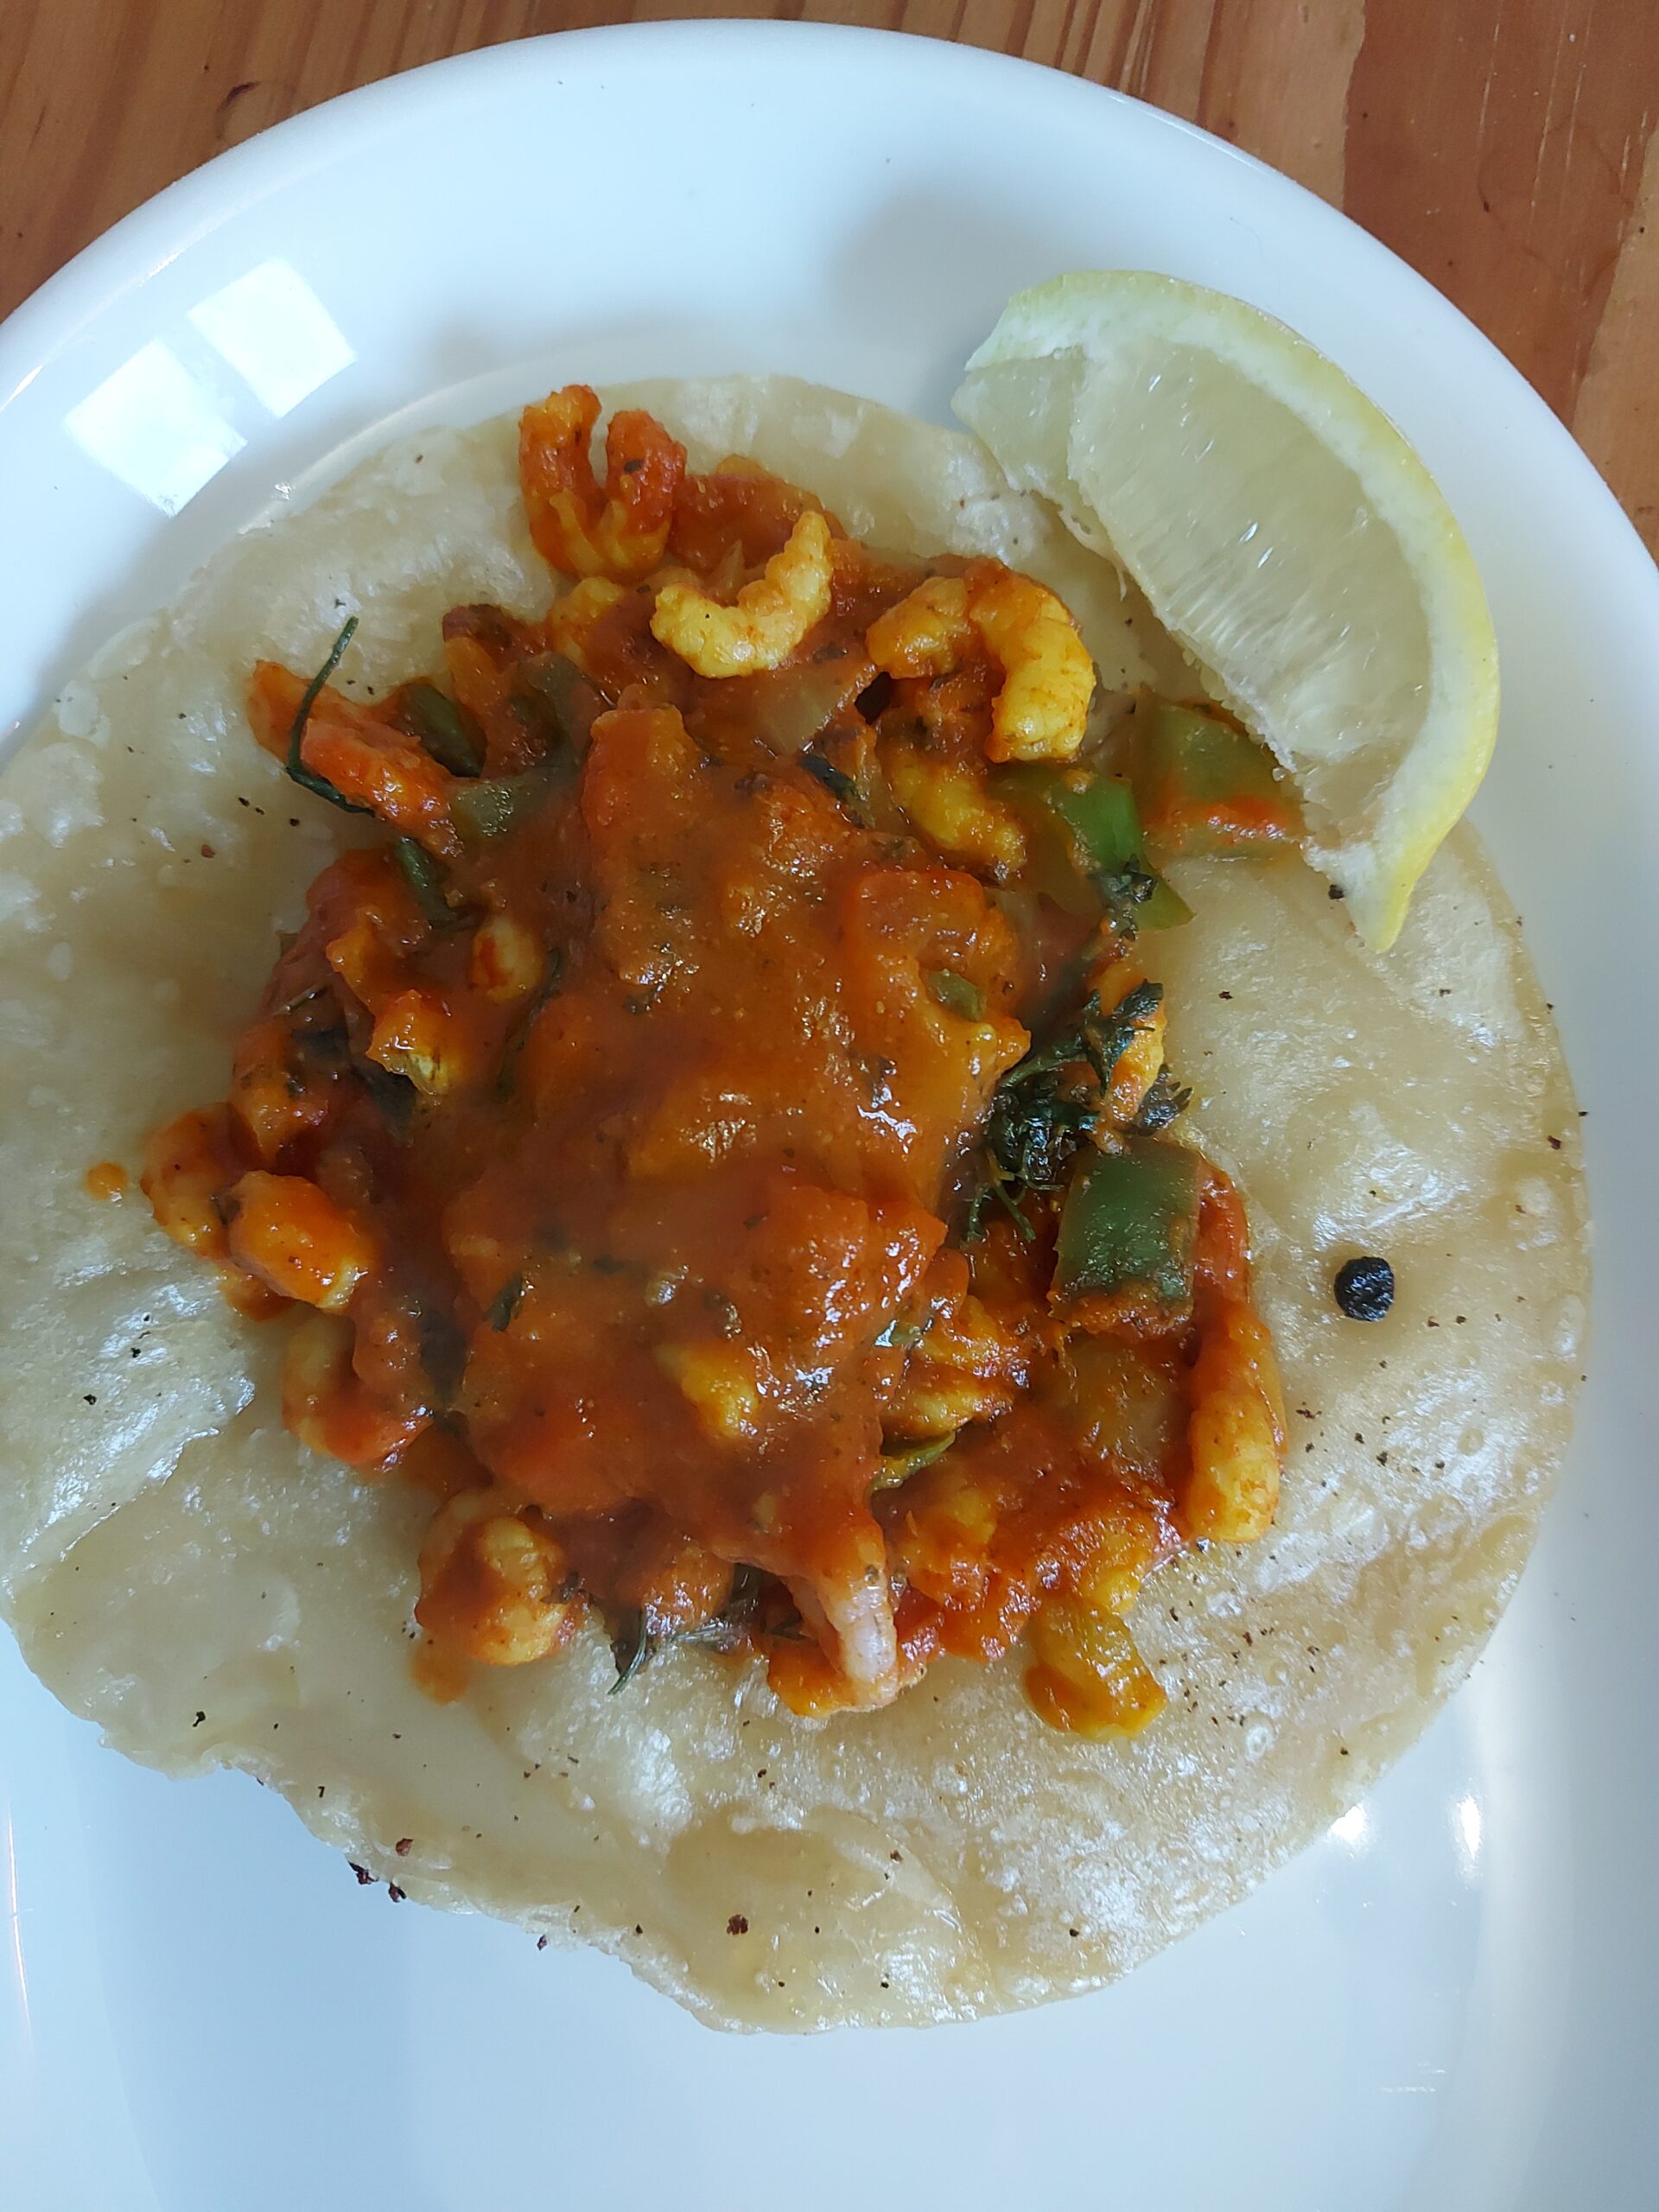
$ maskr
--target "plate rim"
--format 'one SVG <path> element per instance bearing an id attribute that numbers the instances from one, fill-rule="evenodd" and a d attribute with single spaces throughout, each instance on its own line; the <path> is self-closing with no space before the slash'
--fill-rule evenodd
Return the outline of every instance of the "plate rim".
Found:
<path id="1" fill-rule="evenodd" d="M 634 22 L 545 32 L 443 55 L 330 96 L 224 149 L 146 199 L 82 247 L 0 321 L 0 416 L 45 366 L 100 313 L 232 214 L 308 167 L 325 164 L 344 116 L 375 130 L 407 121 L 410 105 L 442 97 L 470 77 L 483 82 L 513 65 L 592 67 L 650 49 L 855 49 L 898 55 L 925 71 L 1044 84 L 1046 96 L 1093 108 L 1107 102 L 1131 128 L 1175 133 L 1300 204 L 1305 217 L 1346 236 L 1350 247 L 1382 259 L 1440 314 L 1448 314 L 1535 412 L 1534 428 L 1574 456 L 1617 515 L 1659 585 L 1659 570 L 1616 495 L 1561 419 L 1484 331 L 1429 279 L 1348 213 L 1255 155 L 1157 104 L 1046 62 L 921 33 L 798 19 L 714 17 Z"/>
<path id="2" fill-rule="evenodd" d="M 1432 283 L 1343 213 L 1278 171 L 1184 119 L 1116 91 L 1036 62 L 914 35 L 840 25 L 722 21 L 624 25 L 550 34 L 447 57 L 336 96 L 221 153 L 156 194 L 92 241 L 0 324 L 0 444 L 5 440 L 10 348 L 40 329 L 48 339 L 26 384 L 98 318 L 155 273 L 154 251 L 144 242 L 174 240 L 168 259 L 308 168 L 325 167 L 345 109 L 350 118 L 377 115 L 376 129 L 407 123 L 411 99 L 445 98 L 448 84 L 474 73 L 481 81 L 514 64 L 523 68 L 527 48 L 538 48 L 555 68 L 606 65 L 628 50 L 692 43 L 701 50 L 866 46 L 930 51 L 919 66 L 948 79 L 957 70 L 988 78 L 1040 79 L 1045 92 L 1100 111 L 1096 95 L 1112 104 L 1128 129 L 1183 137 L 1259 175 L 1338 240 L 1344 254 L 1378 257 L 1432 308 L 1440 333 L 1463 326 L 1459 344 L 1475 340 L 1484 372 L 1525 394 L 1517 435 L 1529 449 L 1542 439 L 1560 461 L 1576 461 L 1554 496 L 1560 505 L 1599 493 L 1633 543 L 1619 550 L 1611 535 L 1598 541 L 1597 560 L 1616 566 L 1625 588 L 1644 593 L 1659 611 L 1659 572 L 1616 499 L 1565 426 L 1490 340 Z M 1626 1233 L 1609 1209 L 1608 1243 Z M 1425 340 L 1414 333 L 1402 339 L 1402 350 L 1420 351 Z M 1641 2139 L 1632 2134 L 1624 2148 L 1639 2152 Z M 226 178 L 238 189 L 221 194 Z"/>

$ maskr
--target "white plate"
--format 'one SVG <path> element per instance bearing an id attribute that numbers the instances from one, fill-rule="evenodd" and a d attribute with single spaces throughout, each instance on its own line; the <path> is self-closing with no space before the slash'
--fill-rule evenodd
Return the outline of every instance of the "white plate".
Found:
<path id="1" fill-rule="evenodd" d="M 607 1960 L 546 1953 L 499 1925 L 389 1906 L 244 1779 L 169 1784 L 110 1755 L 0 1653 L 0 1867 L 15 1912 L 0 1937 L 0 2200 L 31 2212 L 283 2212 L 309 2203 L 450 2212 L 508 2204 L 988 2208 L 1020 2201 L 1229 2212 L 1652 2206 L 1659 2133 L 1649 2094 L 1659 1979 L 1653 1714 L 1659 1694 L 1651 1265 L 1659 1246 L 1650 1154 L 1659 849 L 1659 587 L 1637 539 L 1565 432 L 1490 346 L 1403 265 L 1297 188 L 1168 118 L 1064 77 L 958 48 L 806 27 L 677 25 L 499 48 L 359 92 L 230 152 L 120 225 L 0 330 L 0 728 L 33 717 L 77 659 L 290 486 L 308 488 L 400 423 L 476 417 L 569 377 L 785 368 L 939 415 L 964 356 L 1014 289 L 1073 266 L 1150 266 L 1236 291 L 1282 316 L 1345 366 L 1418 444 L 1465 523 L 1488 582 L 1504 660 L 1503 740 L 1478 815 L 1520 904 L 1584 1093 L 1599 1219 L 1599 1342 L 1573 1460 L 1523 1589 L 1471 1685 L 1363 1807 L 1249 1902 L 1096 1998 L 965 2029 L 799 2041 L 712 2037 Z"/>

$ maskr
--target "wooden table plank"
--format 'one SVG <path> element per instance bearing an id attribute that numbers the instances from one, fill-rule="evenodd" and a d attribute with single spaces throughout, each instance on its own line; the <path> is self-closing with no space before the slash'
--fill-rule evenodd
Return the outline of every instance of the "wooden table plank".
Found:
<path id="1" fill-rule="evenodd" d="M 741 15 L 861 22 L 963 41 L 1065 68 L 1154 102 L 1255 153 L 1347 211 L 1431 278 L 1497 342 L 1579 435 L 1652 547 L 1659 544 L 1659 414 L 1649 390 L 1659 333 L 1659 6 L 1648 0 L 854 0 L 645 1 L 627 9 L 531 0 L 0 0 L 0 314 L 8 311 L 75 251 L 143 199 L 226 146 L 339 92 L 435 58 L 534 33 L 620 20 Z"/>

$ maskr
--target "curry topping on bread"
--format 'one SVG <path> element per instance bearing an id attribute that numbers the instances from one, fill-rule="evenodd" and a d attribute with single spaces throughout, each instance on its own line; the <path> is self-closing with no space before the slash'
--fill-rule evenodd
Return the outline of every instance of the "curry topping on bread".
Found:
<path id="1" fill-rule="evenodd" d="M 519 478 L 535 545 L 569 586 L 541 621 L 466 605 L 443 620 L 442 673 L 358 702 L 327 683 L 351 640 L 348 623 L 321 678 L 260 663 L 247 690 L 253 733 L 313 794 L 384 826 L 321 872 L 238 1050 L 226 1102 L 182 1116 L 151 1140 L 143 1185 L 164 1228 L 218 1267 L 243 1311 L 289 1316 L 283 1415 L 303 1443 L 434 1495 L 420 1565 L 423 1679 L 451 1694 L 469 1668 L 548 1661 L 597 1612 L 626 1678 L 677 1639 L 762 1654 L 782 1699 L 805 1713 L 888 1703 L 942 1651 L 989 1662 L 1029 1633 L 1029 1699 L 1054 1726 L 1096 1735 L 1140 1728 L 1164 1701 L 1123 1624 L 1147 1574 L 1189 1544 L 1259 1539 L 1274 1518 L 1285 1438 L 1272 1343 L 1252 1304 L 1244 1208 L 1227 1176 L 1173 1133 L 1185 1097 L 1166 1063 L 1164 994 L 1136 961 L 1137 935 L 1186 912 L 1155 870 L 1162 854 L 1292 844 L 1297 818 L 1265 758 L 1222 713 L 1142 697 L 1104 711 L 1077 628 L 1053 592 L 992 559 L 893 563 L 845 533 L 810 496 L 741 458 L 688 474 L 683 448 L 639 410 L 612 419 L 602 486 L 588 454 L 599 401 L 571 386 L 524 415 Z"/>

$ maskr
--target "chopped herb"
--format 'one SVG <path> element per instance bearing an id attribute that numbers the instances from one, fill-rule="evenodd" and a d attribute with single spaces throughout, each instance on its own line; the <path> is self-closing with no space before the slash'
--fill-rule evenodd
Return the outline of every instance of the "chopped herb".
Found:
<path id="1" fill-rule="evenodd" d="M 1107 1014 L 1086 1014 L 1077 1032 L 1084 1053 L 1103 1084 L 1109 1083 L 1117 1063 L 1162 1005 L 1162 985 L 1150 982 L 1134 987 Z"/>
<path id="2" fill-rule="evenodd" d="M 870 1105 L 879 1107 L 888 1103 L 892 1097 L 891 1078 L 897 1073 L 897 1063 L 887 1056 L 855 1054 L 852 1064 L 858 1068 L 868 1087 Z"/>
<path id="3" fill-rule="evenodd" d="M 521 1272 L 511 1277 L 498 1294 L 486 1310 L 485 1318 L 490 1328 L 499 1332 L 507 1329 L 524 1294 L 525 1281 Z"/>
<path id="4" fill-rule="evenodd" d="M 829 792 L 855 826 L 865 828 L 871 826 L 871 819 L 866 801 L 855 779 L 810 745 L 798 756 L 802 766 Z"/>
<path id="5" fill-rule="evenodd" d="M 1052 1047 L 1037 1049 L 1003 1078 L 994 1096 L 982 1147 L 982 1179 L 969 1208 L 965 1239 L 974 1243 L 983 1234 L 987 1206 L 993 1198 L 1007 1211 L 1022 1241 L 1030 1242 L 1034 1233 L 1020 1206 L 1027 1194 L 1058 1190 L 1071 1159 L 1095 1120 L 1095 1107 L 1061 1089 L 1063 1069 L 1081 1052 L 1074 1048 L 1056 1062 Z"/>
<path id="6" fill-rule="evenodd" d="M 970 1201 L 964 1234 L 968 1243 L 981 1238 L 993 1200 L 1005 1207 L 1023 1242 L 1030 1242 L 1034 1233 L 1022 1207 L 1027 1196 L 1056 1192 L 1065 1182 L 1073 1158 L 1096 1122 L 1116 1064 L 1162 1001 L 1162 986 L 1147 982 L 1134 988 L 1109 1012 L 1091 1005 L 1073 1022 L 1032 1049 L 1002 1079 L 994 1095 L 982 1146 L 979 1184 Z"/>
<path id="7" fill-rule="evenodd" d="M 473 718 L 430 682 L 416 682 L 404 687 L 398 701 L 423 748 L 444 769 L 462 779 L 476 779 L 481 772 L 485 757 L 481 736 Z"/>
<path id="8" fill-rule="evenodd" d="M 660 1650 L 671 1645 L 686 1644 L 720 1651 L 735 1649 L 750 1631 L 768 1580 L 759 1569 L 745 1565 L 735 1569 L 730 1596 L 721 1611 L 702 1624 L 658 1637 L 655 1648 Z"/>
<path id="9" fill-rule="evenodd" d="M 438 1409 L 446 1410 L 452 1406 L 464 1378 L 467 1352 L 466 1338 L 453 1317 L 417 1300 L 411 1307 L 419 1341 L 422 1363 L 432 1384 Z"/>
<path id="10" fill-rule="evenodd" d="M 646 1664 L 656 1650 L 656 1643 L 649 1629 L 644 1610 L 635 1609 L 626 1616 L 623 1627 L 612 1640 L 612 1653 L 618 1671 L 608 1693 L 613 1695 L 622 1689 Z"/>
<path id="11" fill-rule="evenodd" d="M 294 782 L 343 810 L 372 815 L 373 809 L 344 797 L 330 781 L 307 767 L 302 761 L 302 743 L 308 720 L 321 691 L 334 673 L 358 626 L 358 616 L 353 615 L 345 621 L 324 663 L 305 689 L 291 728 L 284 765 L 286 772 Z"/>
<path id="12" fill-rule="evenodd" d="M 1192 1090 L 1176 1082 L 1166 1067 L 1161 1068 L 1147 1090 L 1128 1127 L 1137 1134 L 1151 1135 L 1166 1128 L 1191 1103 Z"/>
<path id="13" fill-rule="evenodd" d="M 429 854 L 413 838 L 401 836 L 393 844 L 393 856 L 425 919 L 435 929 L 445 930 L 456 926 L 460 918 L 445 894 L 443 872 Z"/>
<path id="14" fill-rule="evenodd" d="M 985 1008 L 984 995 L 981 989 L 969 979 L 951 970 L 942 969 L 925 971 L 925 980 L 931 995 L 940 1006 L 964 1019 L 976 1020 L 982 1019 Z"/>
<path id="15" fill-rule="evenodd" d="M 372 1101 L 396 1130 L 406 1129 L 418 1101 L 418 1091 L 410 1077 L 384 1068 L 378 1062 L 366 1057 L 353 1059 L 352 1065 Z"/>
<path id="16" fill-rule="evenodd" d="M 563 974 L 563 958 L 562 949 L 555 945 L 548 950 L 543 977 L 530 1001 L 507 1039 L 494 1086 L 499 1098 L 510 1096 L 514 1088 L 518 1060 L 537 1014 L 556 989 Z"/>
<path id="17" fill-rule="evenodd" d="M 957 1440 L 954 1433 L 919 1440 L 881 1452 L 872 1487 L 877 1491 L 898 1487 L 915 1473 L 938 1459 Z"/>
<path id="18" fill-rule="evenodd" d="M 769 1578 L 755 1567 L 742 1564 L 735 1569 L 730 1594 L 721 1611 L 700 1624 L 683 1629 L 652 1631 L 642 1610 L 629 1611 L 611 1645 L 618 1672 L 610 1691 L 613 1695 L 662 1651 L 682 1644 L 725 1652 L 737 1648 L 756 1626 L 755 1617 L 769 1586 Z M 791 1637 L 803 1632 L 798 1618 L 757 1632 Z"/>
<path id="19" fill-rule="evenodd" d="M 349 1063 L 351 1057 L 349 1033 L 343 1020 L 319 1023 L 291 1033 L 292 1048 L 302 1061 L 308 1061 L 326 1066 L 341 1066 Z"/>
<path id="20" fill-rule="evenodd" d="M 721 1613 L 703 1623 L 658 1639 L 656 1650 L 682 1645 L 726 1652 L 735 1649 L 747 1634 L 747 1623 L 731 1618 L 730 1613 Z"/>
<path id="21" fill-rule="evenodd" d="M 738 1623 L 746 1622 L 753 1613 L 764 1592 L 767 1578 L 759 1568 L 745 1564 L 738 1566 L 734 1571 L 731 1594 L 721 1618 L 729 1622 Z"/>
<path id="22" fill-rule="evenodd" d="M 723 1338 L 733 1339 L 742 1335 L 742 1322 L 740 1310 L 730 1297 L 710 1285 L 702 1290 L 702 1303 L 714 1317 L 718 1332 Z"/>
<path id="23" fill-rule="evenodd" d="M 920 1341 L 932 1325 L 933 1316 L 931 1312 L 919 1319 L 912 1320 L 896 1315 L 887 1324 L 874 1340 L 876 1348 L 908 1350 Z"/>

